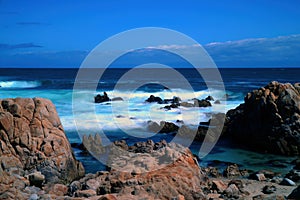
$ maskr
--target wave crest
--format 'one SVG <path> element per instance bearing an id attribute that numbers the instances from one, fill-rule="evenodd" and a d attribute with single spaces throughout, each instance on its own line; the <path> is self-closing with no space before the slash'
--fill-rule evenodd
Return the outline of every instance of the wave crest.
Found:
<path id="1" fill-rule="evenodd" d="M 20 88 L 35 88 L 41 86 L 41 83 L 38 81 L 0 81 L 0 88 L 11 88 L 15 89 Z"/>

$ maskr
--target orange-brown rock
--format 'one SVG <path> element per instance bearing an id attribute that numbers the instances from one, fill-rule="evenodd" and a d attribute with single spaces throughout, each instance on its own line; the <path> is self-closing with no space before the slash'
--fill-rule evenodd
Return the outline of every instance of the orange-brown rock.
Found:
<path id="1" fill-rule="evenodd" d="M 76 160 L 74 156 L 69 142 L 65 134 L 57 113 L 55 107 L 50 100 L 39 98 L 17 98 L 15 99 L 6 99 L 0 100 L 0 178 L 0 185 L 4 185 L 1 189 L 0 194 L 6 190 L 6 185 L 10 184 L 14 185 L 18 181 L 24 182 L 23 186 L 48 183 L 66 183 L 71 181 L 84 175 L 84 169 L 81 163 Z M 20 183 L 18 185 L 19 189 L 24 189 Z M 30 184 L 28 181 L 30 178 Z"/>
<path id="2" fill-rule="evenodd" d="M 180 145 L 171 143 L 165 145 L 166 146 L 156 150 L 153 150 L 141 153 L 136 153 L 130 152 L 130 148 L 121 154 L 111 159 L 111 170 L 108 172 L 99 172 L 94 175 L 90 175 L 90 174 L 83 178 L 70 184 L 70 192 L 79 196 L 85 194 L 84 190 L 89 189 L 88 193 L 91 194 L 90 190 L 94 190 L 99 195 L 112 194 L 116 194 L 117 199 L 138 199 L 144 197 L 152 197 L 148 199 L 178 199 L 179 196 L 182 199 L 206 199 L 201 189 L 207 182 L 206 176 L 199 166 L 196 160 L 188 148 L 185 148 Z M 143 146 L 137 147 L 142 148 Z"/>

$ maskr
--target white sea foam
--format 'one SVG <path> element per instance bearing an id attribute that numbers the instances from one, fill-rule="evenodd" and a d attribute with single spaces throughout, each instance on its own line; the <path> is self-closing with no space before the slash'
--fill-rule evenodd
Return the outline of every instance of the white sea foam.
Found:
<path id="1" fill-rule="evenodd" d="M 0 89 L 3 88 L 33 88 L 41 86 L 41 83 L 38 81 L 0 81 Z"/>
<path id="2" fill-rule="evenodd" d="M 225 112 L 230 109 L 234 108 L 243 102 L 238 100 L 232 101 L 227 101 L 225 106 L 223 99 L 224 94 L 218 90 L 210 91 L 206 90 L 202 91 L 192 92 L 178 89 L 172 90 L 172 92 L 166 90 L 164 91 L 153 93 L 149 93 L 138 91 L 131 93 L 127 91 L 106 91 L 110 98 L 118 97 L 122 97 L 124 101 L 109 102 L 98 104 L 94 104 L 94 96 L 102 92 L 89 91 L 83 90 L 79 91 L 65 90 L 59 89 L 61 90 L 22 90 L 22 97 L 40 97 L 49 98 L 55 105 L 63 125 L 66 131 L 76 131 L 76 125 L 79 130 L 83 130 L 87 133 L 96 132 L 100 130 L 113 130 L 120 129 L 129 131 L 133 129 L 145 129 L 148 120 L 159 122 L 162 121 L 168 121 L 176 123 L 177 120 L 183 120 L 185 124 L 192 125 L 198 125 L 199 122 L 208 121 L 212 112 Z M 173 96 L 178 96 L 184 101 L 189 101 L 193 98 L 203 99 L 210 95 L 217 99 L 221 99 L 221 104 L 215 104 L 211 107 L 203 108 L 191 108 L 181 107 L 170 110 L 161 109 L 167 104 L 146 103 L 145 100 L 152 94 L 163 98 L 173 98 Z M 20 96 L 20 91 L 16 90 L 7 90 L 1 94 L 1 98 L 14 97 Z M 74 105 L 79 114 L 73 117 L 72 102 L 73 91 L 76 93 L 75 103 Z M 75 125 L 74 118 L 79 119 Z"/>

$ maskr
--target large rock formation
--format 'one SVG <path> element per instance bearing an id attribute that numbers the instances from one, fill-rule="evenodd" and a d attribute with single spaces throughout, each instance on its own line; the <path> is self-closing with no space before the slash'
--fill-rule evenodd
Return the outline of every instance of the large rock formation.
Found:
<path id="1" fill-rule="evenodd" d="M 167 143 L 164 141 L 156 143 L 150 140 L 146 142 L 139 142 L 132 146 L 128 146 L 125 141 L 116 141 L 114 144 L 117 149 L 111 149 L 111 151 L 120 151 L 118 152 L 109 152 L 114 155 L 111 159 L 111 170 L 107 172 L 99 172 L 96 174 L 88 174 L 83 178 L 70 184 L 69 196 L 86 197 L 94 197 L 102 195 L 112 194 L 118 199 L 139 199 L 143 198 L 150 199 L 206 199 L 202 189 L 207 184 L 207 180 L 206 176 L 199 166 L 197 161 L 192 154 L 189 149 L 173 143 Z"/>
<path id="2" fill-rule="evenodd" d="M 227 126 L 227 133 L 234 139 L 259 151 L 265 151 L 271 153 L 276 153 L 288 155 L 300 155 L 300 92 L 298 84 L 292 85 L 288 83 L 284 84 L 273 81 L 266 86 L 247 94 L 245 97 L 245 103 L 242 104 L 235 109 L 229 111 L 227 114 L 228 121 Z"/>
<path id="3" fill-rule="evenodd" d="M 17 98 L 15 99 L 6 99 L 0 100 L 0 177 L 1 199 L 5 197 L 5 192 L 13 189 L 21 190 L 30 184 L 40 187 L 46 183 L 67 183 L 84 175 L 84 169 L 81 163 L 76 160 L 68 140 L 67 139 L 56 111 L 55 107 L 50 100 L 39 98 Z M 15 193 L 10 191 L 11 195 Z"/>

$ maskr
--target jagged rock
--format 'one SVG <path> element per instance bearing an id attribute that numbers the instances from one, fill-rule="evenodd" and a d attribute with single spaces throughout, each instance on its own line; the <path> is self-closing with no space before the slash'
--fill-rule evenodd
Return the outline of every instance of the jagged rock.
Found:
<path id="1" fill-rule="evenodd" d="M 194 99 L 194 107 L 211 107 L 212 106 L 209 100 L 204 99 L 200 100 L 198 99 Z"/>
<path id="2" fill-rule="evenodd" d="M 241 175 L 239 168 L 237 164 L 232 164 L 228 166 L 227 166 L 223 173 L 224 176 L 228 178 L 231 178 L 240 177 Z"/>
<path id="3" fill-rule="evenodd" d="M 148 124 L 148 130 L 152 132 L 161 133 L 173 133 L 177 131 L 178 131 L 179 127 L 173 123 L 171 122 L 169 122 L 161 121 L 160 124 L 155 123 L 157 122 L 149 121 Z"/>
<path id="4" fill-rule="evenodd" d="M 227 112 L 227 116 L 228 120 L 226 133 L 233 139 L 258 151 L 263 151 L 265 152 L 289 155 L 299 155 L 300 143 L 299 136 L 300 138 L 300 96 L 299 92 L 295 87 L 288 83 L 284 84 L 273 81 L 266 86 L 247 94 L 244 99 L 245 103 L 241 104 L 237 108 Z"/>
<path id="5" fill-rule="evenodd" d="M 163 100 L 159 97 L 155 97 L 154 95 L 150 95 L 150 96 L 146 101 L 146 102 L 151 103 L 157 103 L 162 104 L 163 102 Z"/>
<path id="6" fill-rule="evenodd" d="M 70 145 L 66 136 L 55 108 L 50 100 L 39 98 L 18 98 L 14 99 L 8 99 L 0 100 L 1 109 L 0 114 L 0 174 L 1 172 L 0 184 L 6 185 L 12 182 L 18 190 L 22 190 L 30 184 L 40 187 L 44 184 L 52 183 L 69 182 L 84 175 L 84 169 L 81 163 L 76 160 Z"/>
<path id="7" fill-rule="evenodd" d="M 111 101 L 111 100 L 108 96 L 106 92 L 105 91 L 103 95 L 97 94 L 94 98 L 94 102 L 97 103 L 101 103 Z"/>
<path id="8" fill-rule="evenodd" d="M 161 121 L 160 124 L 161 129 L 160 129 L 159 133 L 170 133 L 178 131 L 179 127 L 173 123 L 169 122 Z"/>
<path id="9" fill-rule="evenodd" d="M 70 184 L 70 196 L 77 195 L 75 196 L 94 195 L 96 191 L 96 195 L 116 194 L 117 199 L 135 199 L 138 197 L 149 197 L 159 199 L 181 198 L 190 199 L 205 199 L 201 187 L 206 184 L 206 177 L 204 173 L 198 165 L 194 157 L 188 149 L 173 143 L 168 144 L 164 141 L 155 144 L 153 141 L 145 141 L 133 145 L 138 153 L 133 153 L 130 145 L 128 151 L 119 156 L 114 156 L 113 159 L 111 169 L 109 172 L 100 172 L 94 175 L 87 175 L 83 178 Z M 143 151 L 144 153 L 139 152 L 147 146 L 154 148 L 150 151 Z M 90 190 L 89 193 L 85 191 Z M 162 148 L 156 148 L 160 146 Z"/>
<path id="10" fill-rule="evenodd" d="M 205 98 L 205 100 L 210 101 L 214 101 L 214 98 L 211 96 L 209 96 Z"/>
<path id="11" fill-rule="evenodd" d="M 238 188 L 235 184 L 230 184 L 226 190 L 224 191 L 224 195 L 230 198 L 239 198 L 240 192 Z"/>
<path id="12" fill-rule="evenodd" d="M 220 180 L 215 180 L 211 182 L 213 183 L 212 188 L 213 190 L 217 190 L 219 193 L 223 193 L 223 190 L 224 192 L 227 188 L 227 184 L 226 184 Z"/>

